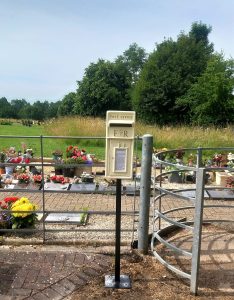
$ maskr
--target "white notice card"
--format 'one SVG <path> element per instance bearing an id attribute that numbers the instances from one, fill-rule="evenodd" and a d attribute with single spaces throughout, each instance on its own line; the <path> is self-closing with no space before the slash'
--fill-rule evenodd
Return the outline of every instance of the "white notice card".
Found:
<path id="1" fill-rule="evenodd" d="M 126 162 L 127 156 L 127 149 L 125 148 L 115 148 L 115 172 L 126 172 L 126 166 L 127 160 Z"/>

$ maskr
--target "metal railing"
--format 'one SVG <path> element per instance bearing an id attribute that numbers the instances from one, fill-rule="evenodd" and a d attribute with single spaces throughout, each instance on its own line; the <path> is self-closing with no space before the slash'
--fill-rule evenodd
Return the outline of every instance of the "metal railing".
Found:
<path id="1" fill-rule="evenodd" d="M 14 166 L 14 167 L 18 165 L 26 167 L 36 166 L 41 168 L 42 181 L 40 189 L 23 189 L 19 188 L 9 189 L 0 189 L 0 193 L 31 193 L 35 194 L 40 193 L 42 197 L 41 209 L 36 210 L 31 213 L 42 214 L 41 221 L 37 224 L 42 224 L 36 228 L 24 229 L 6 229 L 0 228 L 0 232 L 27 233 L 34 233 L 38 232 L 42 233 L 43 243 L 46 243 L 46 233 L 49 232 L 99 232 L 115 232 L 115 228 L 89 228 L 91 229 L 83 228 L 55 228 L 51 229 L 46 228 L 47 223 L 46 223 L 45 219 L 47 215 L 52 213 L 57 214 L 65 213 L 74 214 L 84 213 L 84 210 L 79 209 L 71 210 L 52 210 L 46 209 L 46 195 L 54 193 L 59 194 L 81 194 L 85 193 L 94 194 L 103 194 L 110 195 L 112 192 L 107 189 L 106 192 L 97 190 L 87 192 L 74 190 L 45 190 L 45 179 L 46 173 L 45 168 L 48 167 L 54 168 L 58 167 L 63 168 L 80 167 L 87 166 L 87 164 L 66 164 L 54 162 L 48 163 L 45 159 L 44 153 L 46 141 L 50 139 L 63 139 L 75 141 L 79 140 L 105 140 L 105 137 L 95 137 L 73 136 L 26 136 L 4 135 L 0 135 L 0 141 L 3 139 L 36 139 L 40 145 L 40 162 L 22 163 L 17 164 L 15 163 L 0 163 L 0 167 Z M 116 215 L 114 210 L 90 210 L 85 210 L 86 215 Z M 140 212 L 136 210 L 136 206 L 134 202 L 132 210 L 124 211 L 123 210 L 122 215 L 136 217 Z M 135 156 L 137 157 L 138 142 L 142 139 L 139 137 L 135 137 Z M 105 162 L 97 163 L 93 163 L 89 166 L 96 167 L 105 167 Z M 135 232 L 136 230 L 133 225 L 133 228 L 122 228 L 121 232 Z M 60 221 L 56 223 L 69 225 L 67 221 Z M 11 213 L 11 210 L 4 210 L 5 213 Z M 135 196 L 130 198 L 135 202 Z M 74 223 L 69 222 L 70 226 Z M 133 163 L 137 166 L 137 162 Z M 22 213 L 25 211 L 19 211 Z M 27 211 L 28 214 L 30 211 Z"/>
<path id="2" fill-rule="evenodd" d="M 155 154 L 156 162 L 160 168 L 160 174 L 155 179 L 155 188 L 159 191 L 159 195 L 155 197 L 154 202 L 153 233 L 151 243 L 151 248 L 154 255 L 159 261 L 169 269 L 179 275 L 190 280 L 190 289 L 192 293 L 197 294 L 200 263 L 201 237 L 202 233 L 202 224 L 206 223 L 221 222 L 234 222 L 227 214 L 225 218 L 207 218 L 203 217 L 203 210 L 213 208 L 219 209 L 224 208 L 233 209 L 234 205 L 224 205 L 220 204 L 204 205 L 204 191 L 214 189 L 214 187 L 207 187 L 205 184 L 205 178 L 206 172 L 223 171 L 234 171 L 233 168 L 216 166 L 212 167 L 206 167 L 202 165 L 202 156 L 205 151 L 226 151 L 230 152 L 234 150 L 231 146 L 226 148 L 199 148 L 179 149 L 186 152 L 191 151 L 196 151 L 197 160 L 196 161 L 196 166 L 189 166 L 173 163 L 159 159 L 168 154 L 175 154 L 176 150 L 166 151 Z M 196 173 L 196 184 L 195 188 L 189 189 L 175 189 L 171 190 L 163 187 L 163 178 L 173 173 L 184 173 L 189 171 Z M 181 270 L 165 260 L 157 249 L 158 242 L 162 244 L 167 248 L 180 255 L 187 256 L 191 261 L 191 272 L 188 273 Z M 192 236 L 192 251 L 185 250 L 178 247 L 166 240 L 166 234 L 171 230 L 175 230 L 175 228 L 180 228 L 189 231 Z M 163 210 L 163 201 L 168 195 L 174 198 L 173 203 L 176 206 L 167 210 Z M 234 190 L 233 188 L 219 187 L 215 185 L 215 190 Z M 163 172 L 163 167 L 169 166 L 177 170 Z M 181 193 L 186 191 L 195 193 L 191 196 L 187 196 Z M 187 218 L 179 219 L 180 213 Z M 188 216 L 190 211 L 190 220 L 187 220 Z"/>

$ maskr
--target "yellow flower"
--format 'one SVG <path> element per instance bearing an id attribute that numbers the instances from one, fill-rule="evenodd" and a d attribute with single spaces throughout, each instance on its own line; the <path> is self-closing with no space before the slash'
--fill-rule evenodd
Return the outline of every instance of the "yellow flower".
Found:
<path id="1" fill-rule="evenodd" d="M 22 197 L 22 198 L 16 201 L 12 207 L 12 211 L 19 211 L 11 214 L 15 217 L 21 217 L 23 218 L 31 214 L 36 208 L 36 206 L 34 204 L 30 203 L 28 199 L 24 197 Z M 23 211 L 22 214 L 20 211 Z M 28 214 L 27 211 L 30 211 Z"/>

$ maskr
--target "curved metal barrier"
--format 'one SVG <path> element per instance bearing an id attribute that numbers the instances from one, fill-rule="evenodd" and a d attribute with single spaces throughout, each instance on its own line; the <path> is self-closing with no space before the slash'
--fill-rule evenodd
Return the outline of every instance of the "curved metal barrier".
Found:
<path id="1" fill-rule="evenodd" d="M 160 168 L 160 174 L 155 177 L 155 189 L 159 190 L 159 195 L 154 198 L 153 229 L 151 244 L 151 249 L 155 257 L 164 265 L 169 269 L 179 275 L 190 280 L 190 291 L 197 295 L 198 285 L 198 281 L 200 262 L 201 239 L 202 229 L 202 224 L 216 222 L 234 222 L 234 220 L 229 218 L 227 213 L 225 218 L 220 219 L 203 217 L 203 210 L 214 208 L 219 209 L 223 208 L 234 209 L 234 203 L 230 205 L 216 204 L 204 205 L 204 192 L 214 189 L 214 187 L 205 187 L 206 172 L 223 171 L 227 170 L 233 172 L 234 169 L 229 167 L 202 167 L 202 155 L 204 151 L 227 151 L 232 152 L 234 148 L 184 148 L 180 150 L 185 151 L 196 151 L 197 160 L 195 166 L 180 165 L 159 159 L 168 154 L 173 154 L 179 149 L 174 149 L 169 151 L 165 151 L 155 154 L 155 161 Z M 162 184 L 164 177 L 174 173 L 184 173 L 190 171 L 196 173 L 196 184 L 194 188 L 186 189 L 176 189 L 170 190 L 163 187 Z M 177 254 L 188 257 L 191 261 L 191 273 L 186 273 L 165 260 L 156 248 L 159 243 Z M 192 251 L 188 251 L 180 248 L 167 241 L 164 235 L 175 228 L 186 230 L 190 232 L 192 236 Z M 174 197 L 173 204 L 176 206 L 165 210 L 163 208 L 163 202 L 166 196 Z M 233 201 L 234 199 L 234 188 L 215 187 L 215 190 L 229 190 L 233 191 Z M 163 172 L 163 166 L 170 166 L 178 170 Z M 180 212 L 186 218 L 178 219 Z M 189 192 L 193 195 L 184 195 L 184 192 Z M 157 180 L 160 183 L 156 184 Z"/>

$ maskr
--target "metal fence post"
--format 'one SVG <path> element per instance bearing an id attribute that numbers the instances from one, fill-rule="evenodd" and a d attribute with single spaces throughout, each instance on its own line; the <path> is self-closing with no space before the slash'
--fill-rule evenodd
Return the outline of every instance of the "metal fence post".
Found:
<path id="1" fill-rule="evenodd" d="M 205 169 L 203 168 L 198 168 L 196 174 L 196 194 L 195 203 L 194 224 L 193 241 L 192 252 L 192 256 L 191 277 L 190 290 L 193 294 L 197 295 L 198 283 L 198 279 L 200 263 L 200 258 L 201 240 L 202 230 L 203 216 L 204 194 Z"/>
<path id="2" fill-rule="evenodd" d="M 152 159 L 153 139 L 153 135 L 147 134 L 142 137 L 142 157 L 141 170 L 140 193 L 139 218 L 138 239 L 138 249 L 144 254 L 148 254 L 148 240 L 149 218 L 150 200 L 151 178 Z"/>
<path id="3" fill-rule="evenodd" d="M 199 147 L 197 149 L 197 168 L 202 167 L 202 149 L 203 148 Z"/>

